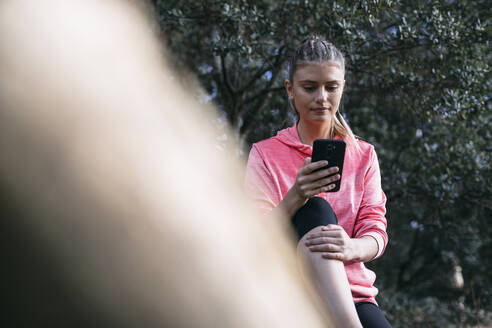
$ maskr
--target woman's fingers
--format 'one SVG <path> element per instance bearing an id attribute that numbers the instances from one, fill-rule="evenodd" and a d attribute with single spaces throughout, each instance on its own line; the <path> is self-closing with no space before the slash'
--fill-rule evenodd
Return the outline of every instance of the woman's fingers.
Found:
<path id="1" fill-rule="evenodd" d="M 320 187 L 325 186 L 340 179 L 340 175 L 338 174 L 334 174 L 336 175 L 329 176 L 329 177 L 317 180 L 316 180 L 312 183 L 313 185 L 313 187 Z"/>
<path id="2" fill-rule="evenodd" d="M 329 164 L 328 163 L 326 160 L 324 160 L 315 162 L 311 162 L 311 157 L 310 159 L 309 157 L 305 159 L 303 166 L 302 166 L 300 172 L 301 170 L 302 174 L 307 174 L 305 175 L 312 173 L 314 170 L 319 169 Z"/>
<path id="3" fill-rule="evenodd" d="M 307 157 L 304 161 L 303 165 L 299 170 L 297 175 L 295 188 L 300 196 L 304 198 L 309 198 L 323 192 L 327 192 L 335 188 L 334 182 L 340 179 L 340 175 L 335 173 L 339 172 L 339 167 L 333 167 L 317 171 L 315 171 L 328 165 L 328 161 L 324 160 L 312 163 L 311 158 Z"/>
<path id="4" fill-rule="evenodd" d="M 326 192 L 336 187 L 332 183 L 340 179 L 340 175 L 334 175 L 323 179 L 315 180 L 311 182 L 308 182 L 300 177 L 299 182 L 299 188 L 303 194 L 307 196 L 307 197 L 311 197 L 316 195 L 322 192 Z"/>
<path id="5" fill-rule="evenodd" d="M 345 256 L 343 253 L 335 252 L 329 252 L 321 254 L 323 258 L 328 259 L 332 259 L 342 261 L 346 261 Z"/>
<path id="6" fill-rule="evenodd" d="M 342 227 L 338 225 L 331 224 L 326 226 L 322 227 L 323 230 L 319 232 L 311 233 L 306 236 L 305 245 L 307 246 L 311 246 L 323 244 L 327 244 L 344 245 L 343 231 L 344 232 Z"/>
<path id="7" fill-rule="evenodd" d="M 338 167 L 334 167 L 322 170 L 316 172 L 306 173 L 308 171 L 302 171 L 303 167 L 301 170 L 298 174 L 298 179 L 299 181 L 304 183 L 308 183 L 321 180 L 325 178 L 330 178 L 331 180 L 327 182 L 329 183 L 340 179 L 340 175 L 335 173 L 339 171 Z"/>
<path id="8" fill-rule="evenodd" d="M 323 237 L 341 237 L 343 228 L 339 225 L 335 224 L 329 224 L 321 227 L 321 231 L 308 234 L 307 239 Z"/>
<path id="9" fill-rule="evenodd" d="M 319 239 L 313 239 L 312 243 L 306 243 L 306 245 L 311 252 L 322 252 L 321 257 L 328 259 L 334 259 L 344 261 L 347 259 L 346 250 L 343 244 L 340 244 L 339 239 L 332 243 L 324 239 L 322 243 Z"/>
<path id="10" fill-rule="evenodd" d="M 354 245 L 352 240 L 341 226 L 333 224 L 321 227 L 321 231 L 311 233 L 306 236 L 305 245 L 311 252 L 322 252 L 322 257 L 328 259 L 334 259 L 344 261 L 352 260 L 356 258 L 355 256 Z"/>
<path id="11" fill-rule="evenodd" d="M 308 184 L 302 185 L 301 183 L 298 188 L 300 195 L 301 195 L 305 198 L 310 198 L 320 193 L 329 191 L 335 187 L 336 186 L 332 184 L 327 186 L 317 187 L 313 187 L 312 184 Z"/>
<path id="12" fill-rule="evenodd" d="M 309 247 L 310 246 L 315 246 L 325 244 L 341 245 L 341 241 L 339 239 L 332 237 L 319 237 L 317 238 L 313 238 L 306 240 L 305 245 Z"/>
<path id="13" fill-rule="evenodd" d="M 331 230 L 329 231 L 324 231 L 320 233 L 315 233 L 308 236 L 305 242 L 305 246 L 312 252 L 322 252 L 322 257 L 328 259 L 334 259 L 342 261 L 346 260 L 346 246 L 343 239 L 340 235 L 342 234 L 337 230 Z"/>
<path id="14" fill-rule="evenodd" d="M 308 249 L 313 252 L 342 252 L 342 248 L 338 245 L 334 244 L 322 244 L 318 245 L 308 246 Z"/>
<path id="15" fill-rule="evenodd" d="M 314 180 L 319 180 L 329 176 L 335 175 L 335 174 L 339 176 L 340 175 L 336 174 L 339 170 L 338 167 L 330 167 L 332 168 L 325 169 L 315 172 L 312 173 L 308 176 L 310 177 Z"/>
<path id="16" fill-rule="evenodd" d="M 302 173 L 308 175 L 312 173 L 317 173 L 320 177 L 324 176 L 323 173 L 325 170 L 321 170 L 316 172 L 313 172 L 324 167 L 328 165 L 330 163 L 329 162 L 325 160 L 314 162 L 309 161 L 311 160 L 310 158 L 306 158 L 303 165 L 302 169 Z M 331 167 L 327 170 L 331 170 L 326 174 L 331 174 L 336 172 L 338 171 L 338 167 L 334 166 L 336 167 Z"/>

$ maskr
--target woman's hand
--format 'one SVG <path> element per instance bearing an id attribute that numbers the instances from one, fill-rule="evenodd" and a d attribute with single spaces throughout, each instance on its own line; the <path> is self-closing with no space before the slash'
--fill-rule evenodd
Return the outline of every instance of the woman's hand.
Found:
<path id="1" fill-rule="evenodd" d="M 316 170 L 330 164 L 325 160 L 312 163 L 309 157 L 304 160 L 303 166 L 298 171 L 295 183 L 292 188 L 295 190 L 298 196 L 306 201 L 310 198 L 322 192 L 326 192 L 336 187 L 333 183 L 341 178 L 339 174 L 332 175 L 340 170 L 338 167 L 333 167 L 314 172 Z M 332 176 L 326 177 L 331 174 Z"/>
<path id="2" fill-rule="evenodd" d="M 350 238 L 342 227 L 338 225 L 329 225 L 322 227 L 320 232 L 312 233 L 307 236 L 305 244 L 312 252 L 323 252 L 322 257 L 329 259 L 334 259 L 342 261 L 360 260 L 359 248 L 356 240 Z"/>
<path id="3" fill-rule="evenodd" d="M 340 179 L 340 175 L 335 173 L 339 171 L 339 167 L 333 167 L 314 172 L 314 171 L 323 167 L 329 164 L 327 161 L 320 161 L 312 163 L 309 157 L 304 160 L 302 167 L 298 170 L 295 183 L 287 193 L 277 208 L 281 208 L 290 219 L 297 211 L 301 207 L 306 203 L 308 199 L 320 193 L 329 191 L 335 187 L 334 182 Z"/>

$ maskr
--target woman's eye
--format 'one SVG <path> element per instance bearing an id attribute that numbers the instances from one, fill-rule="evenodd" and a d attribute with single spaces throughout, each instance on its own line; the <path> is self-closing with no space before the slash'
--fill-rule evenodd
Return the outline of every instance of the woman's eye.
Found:
<path id="1" fill-rule="evenodd" d="M 311 86 L 306 86 L 302 87 L 305 88 L 303 89 L 309 92 L 311 92 L 315 90 L 315 88 Z"/>
<path id="2" fill-rule="evenodd" d="M 326 89 L 328 91 L 332 91 L 332 92 L 337 90 L 339 88 L 336 86 L 327 86 Z"/>

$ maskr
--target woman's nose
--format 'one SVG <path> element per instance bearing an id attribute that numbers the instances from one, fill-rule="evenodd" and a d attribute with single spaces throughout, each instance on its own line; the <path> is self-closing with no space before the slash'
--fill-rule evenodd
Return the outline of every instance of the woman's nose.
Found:
<path id="1" fill-rule="evenodd" d="M 324 102 L 326 99 L 327 95 L 327 91 L 323 88 L 319 88 L 317 91 L 316 97 L 316 101 L 319 102 Z"/>

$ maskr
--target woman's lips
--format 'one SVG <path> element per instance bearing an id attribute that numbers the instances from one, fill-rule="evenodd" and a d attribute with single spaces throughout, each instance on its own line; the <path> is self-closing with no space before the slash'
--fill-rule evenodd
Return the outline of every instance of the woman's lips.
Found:
<path id="1" fill-rule="evenodd" d="M 325 107 L 319 107 L 321 108 L 316 108 L 312 109 L 313 112 L 318 113 L 324 113 L 329 112 L 329 108 Z"/>

